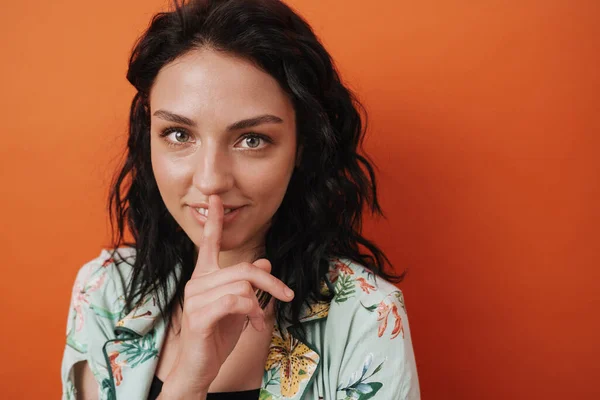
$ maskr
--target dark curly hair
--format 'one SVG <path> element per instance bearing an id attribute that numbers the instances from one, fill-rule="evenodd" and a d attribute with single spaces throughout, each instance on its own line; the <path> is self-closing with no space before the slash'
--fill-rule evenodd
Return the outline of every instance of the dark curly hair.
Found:
<path id="1" fill-rule="evenodd" d="M 320 293 L 321 282 L 327 272 L 331 257 L 347 258 L 370 268 L 375 274 L 395 283 L 400 282 L 406 273 L 399 276 L 384 272 L 385 263 L 392 265 L 383 252 L 361 234 L 363 210 L 367 208 L 374 214 L 383 215 L 378 201 L 373 164 L 367 156 L 359 154 L 365 129 L 360 115 L 367 115 L 362 105 L 342 82 L 330 56 L 305 20 L 280 0 L 198 0 L 181 3 L 175 0 L 174 11 L 157 13 L 135 45 L 130 58 L 127 79 L 138 90 L 131 104 L 127 150 L 123 166 L 115 176 L 109 196 L 109 209 L 113 234 L 113 249 L 126 245 L 137 249 L 124 310 L 131 310 L 139 299 L 154 291 L 159 292 L 158 303 L 163 317 L 169 319 L 175 300 L 182 305 L 185 284 L 191 276 L 195 265 L 195 246 L 167 210 L 159 192 L 151 167 L 149 97 L 154 80 L 162 67 L 192 50 L 207 47 L 249 60 L 275 78 L 291 99 L 295 110 L 297 139 L 302 148 L 301 164 L 294 170 L 286 193 L 266 236 L 264 256 L 272 262 L 272 274 L 287 283 L 293 282 L 294 298 L 290 305 L 276 302 L 276 317 L 279 324 L 285 321 L 297 325 L 302 304 L 308 300 L 332 301 L 330 297 Z M 174 298 L 167 299 L 167 281 L 177 262 L 183 267 Z M 263 291 L 259 297 L 261 306 L 265 308 L 271 296 Z M 133 243 L 125 240 L 125 229 L 132 233 Z"/>

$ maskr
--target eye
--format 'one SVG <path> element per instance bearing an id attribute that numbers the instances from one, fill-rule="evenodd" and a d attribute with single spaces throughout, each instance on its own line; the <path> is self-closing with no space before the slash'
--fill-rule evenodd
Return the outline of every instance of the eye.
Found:
<path id="1" fill-rule="evenodd" d="M 173 133 L 175 134 L 174 137 L 176 141 L 181 142 L 185 142 L 189 141 L 189 137 L 187 134 L 187 133 L 180 131 L 174 131 Z"/>
<path id="2" fill-rule="evenodd" d="M 186 143 L 191 142 L 191 135 L 184 130 L 180 128 L 176 128 L 168 128 L 161 132 L 160 137 L 166 140 L 169 144 L 174 145 L 178 145 Z"/>
<path id="3" fill-rule="evenodd" d="M 243 136 L 241 141 L 240 141 L 241 146 L 251 150 L 262 150 L 266 144 L 271 143 L 271 139 L 261 134 L 250 133 L 252 134 L 247 134 Z"/>
<path id="4" fill-rule="evenodd" d="M 251 148 L 256 148 L 259 146 L 262 139 L 258 137 L 254 136 L 249 136 L 244 139 L 245 144 L 246 144 Z"/>

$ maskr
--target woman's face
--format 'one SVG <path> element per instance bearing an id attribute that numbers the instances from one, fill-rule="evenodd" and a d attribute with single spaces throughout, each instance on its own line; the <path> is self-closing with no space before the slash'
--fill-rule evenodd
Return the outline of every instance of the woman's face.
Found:
<path id="1" fill-rule="evenodd" d="M 214 50 L 200 49 L 188 53 L 162 68 L 157 76 L 150 94 L 151 132 L 151 158 L 153 171 L 164 203 L 176 221 L 197 246 L 200 242 L 206 217 L 202 214 L 208 206 L 209 195 L 220 195 L 225 211 L 221 251 L 249 250 L 261 247 L 271 220 L 282 201 L 295 166 L 296 150 L 295 113 L 291 102 L 276 80 L 246 60 Z M 228 207 L 234 209 L 229 215 Z"/>

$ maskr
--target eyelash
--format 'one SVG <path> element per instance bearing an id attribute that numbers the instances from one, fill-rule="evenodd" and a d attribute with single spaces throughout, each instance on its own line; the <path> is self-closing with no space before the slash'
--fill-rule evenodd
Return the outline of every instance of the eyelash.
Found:
<path id="1" fill-rule="evenodd" d="M 167 136 L 175 132 L 180 132 L 184 133 L 188 136 L 192 136 L 184 129 L 175 127 L 171 127 L 163 130 L 159 135 L 167 144 L 169 147 L 174 148 L 182 146 L 187 144 L 187 142 L 173 142 L 167 139 Z M 242 140 L 249 138 L 257 138 L 262 140 L 267 143 L 272 143 L 272 140 L 268 136 L 256 133 L 249 133 L 242 135 Z M 258 148 L 254 148 L 248 147 L 244 149 L 247 150 L 257 152 L 264 150 L 264 147 Z"/>

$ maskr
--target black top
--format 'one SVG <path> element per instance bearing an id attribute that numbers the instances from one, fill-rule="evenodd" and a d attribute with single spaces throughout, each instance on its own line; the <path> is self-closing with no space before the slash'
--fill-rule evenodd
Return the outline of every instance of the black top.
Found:
<path id="1" fill-rule="evenodd" d="M 256 390 L 251 390 L 235 392 L 226 392 L 208 393 L 207 400 L 257 400 L 259 396 L 260 389 L 254 389 Z M 147 400 L 155 400 L 158 396 L 162 389 L 163 383 L 158 377 L 154 376 L 151 386 L 149 395 Z"/>

